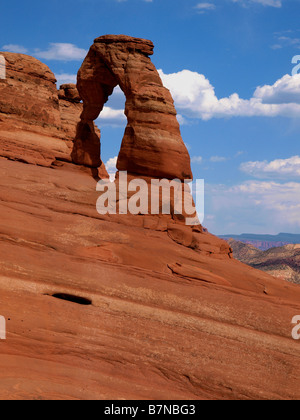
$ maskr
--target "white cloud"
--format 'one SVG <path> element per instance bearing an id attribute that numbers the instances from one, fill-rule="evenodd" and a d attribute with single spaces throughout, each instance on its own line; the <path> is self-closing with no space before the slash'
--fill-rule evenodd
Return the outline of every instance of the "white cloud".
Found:
<path id="1" fill-rule="evenodd" d="M 8 51 L 14 53 L 26 54 L 28 53 L 28 49 L 20 45 L 14 44 L 6 44 L 8 45 L 4 45 L 2 48 L 3 51 Z"/>
<path id="2" fill-rule="evenodd" d="M 118 126 L 122 126 L 126 125 L 127 118 L 126 117 L 123 109 L 113 109 L 109 107 L 105 106 L 102 111 L 100 115 L 96 121 L 101 127 L 101 125 Z"/>
<path id="3" fill-rule="evenodd" d="M 183 70 L 177 73 L 171 74 L 165 74 L 162 70 L 158 70 L 164 84 L 172 92 L 176 107 L 184 117 L 197 118 L 208 120 L 215 117 L 219 118 L 239 116 L 248 117 L 258 116 L 273 117 L 279 116 L 290 117 L 300 117 L 300 101 L 298 97 L 298 92 L 300 92 L 300 75 L 291 76 L 287 75 L 271 86 L 266 86 L 257 88 L 252 98 L 248 99 L 243 99 L 236 93 L 221 99 L 217 98 L 214 88 L 210 82 L 204 75 L 187 70 Z M 271 103 L 273 98 L 274 103 Z"/>
<path id="4" fill-rule="evenodd" d="M 244 151 L 240 151 L 236 152 L 237 153 L 233 156 L 236 158 L 237 158 L 245 153 Z"/>
<path id="5" fill-rule="evenodd" d="M 292 76 L 290 75 L 286 75 L 277 81 L 272 85 L 267 85 L 257 88 L 254 94 L 255 98 L 261 99 L 264 104 L 282 104 L 295 103 L 300 104 L 300 74 Z"/>
<path id="6" fill-rule="evenodd" d="M 270 162 L 266 161 L 261 161 L 247 162 L 240 164 L 240 169 L 244 172 L 255 177 L 262 178 L 290 178 L 300 178 L 300 156 L 294 156 L 287 159 L 280 159 L 274 160 Z"/>
<path id="7" fill-rule="evenodd" d="M 87 50 L 80 48 L 73 44 L 69 43 L 50 43 L 48 50 L 43 51 L 35 50 L 35 56 L 41 59 L 49 60 L 70 61 L 80 61 L 84 59 L 87 54 Z"/>
<path id="8" fill-rule="evenodd" d="M 241 202 L 240 207 L 247 203 L 251 205 L 253 209 L 256 207 L 260 207 L 267 211 L 271 212 L 270 217 L 278 220 L 280 219 L 284 220 L 287 218 L 292 225 L 294 223 L 298 226 L 300 226 L 300 183 L 291 182 L 282 184 L 274 182 L 256 181 L 248 181 L 242 184 L 229 188 L 228 193 L 231 198 L 235 197 L 237 201 Z"/>
<path id="9" fill-rule="evenodd" d="M 216 8 L 215 4 L 206 2 L 201 2 L 203 3 L 199 3 L 193 8 L 196 9 L 198 13 L 202 14 L 208 11 L 211 11 L 216 9 Z"/>
<path id="10" fill-rule="evenodd" d="M 105 165 L 108 172 L 116 171 L 117 158 L 119 157 L 116 156 L 112 158 L 111 158 L 107 161 Z"/>
<path id="11" fill-rule="evenodd" d="M 220 156 L 212 156 L 210 159 L 211 162 L 215 163 L 224 162 L 228 160 L 228 158 Z"/>
<path id="12" fill-rule="evenodd" d="M 282 183 L 262 181 L 248 181 L 228 188 L 223 185 L 206 185 L 206 189 L 207 199 L 210 203 L 209 213 L 215 216 L 214 220 L 205 219 L 204 224 L 211 231 L 215 233 L 222 234 L 247 232 L 258 233 L 277 233 L 281 231 L 293 231 L 300 228 L 300 183 L 294 182 Z M 221 219 L 222 223 L 218 223 Z"/>
<path id="13" fill-rule="evenodd" d="M 273 7 L 278 8 L 282 7 L 282 1 L 280 0 L 251 0 L 252 2 L 261 4 L 261 5 L 265 6 L 269 6 Z"/>
<path id="14" fill-rule="evenodd" d="M 57 80 L 57 85 L 59 86 L 63 84 L 67 84 L 71 83 L 76 84 L 77 82 L 77 75 L 75 74 L 71 74 L 64 73 L 60 74 L 56 74 L 55 76 Z"/>
<path id="15" fill-rule="evenodd" d="M 280 49 L 286 47 L 291 47 L 299 49 L 300 47 L 300 38 L 293 37 L 289 36 L 277 36 L 276 44 L 272 45 L 271 49 Z"/>
<path id="16" fill-rule="evenodd" d="M 100 126 L 122 127 L 126 126 L 127 119 L 124 113 L 126 99 L 124 94 L 118 85 L 114 90 L 107 103 L 110 106 L 104 106 L 104 107 L 97 120 Z"/>
<path id="17" fill-rule="evenodd" d="M 177 114 L 177 119 L 180 125 L 187 125 L 188 123 L 186 119 L 180 114 Z"/>
<path id="18" fill-rule="evenodd" d="M 241 5 L 247 6 L 251 4 L 251 3 L 255 3 L 260 4 L 264 6 L 269 6 L 277 8 L 281 8 L 282 6 L 282 0 L 232 0 L 233 2 L 243 4 Z"/>
<path id="19" fill-rule="evenodd" d="M 200 156 L 195 156 L 191 158 L 191 162 L 193 163 L 200 164 L 203 162 L 203 158 Z"/>
<path id="20" fill-rule="evenodd" d="M 109 159 L 105 164 L 105 166 L 110 178 L 110 180 L 112 183 L 115 179 L 115 174 L 117 170 L 116 166 L 118 157 L 116 156 L 114 157 Z"/>

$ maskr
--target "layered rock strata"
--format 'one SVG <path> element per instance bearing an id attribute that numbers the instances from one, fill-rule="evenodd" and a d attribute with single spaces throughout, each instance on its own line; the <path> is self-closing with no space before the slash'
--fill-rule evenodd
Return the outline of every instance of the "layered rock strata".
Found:
<path id="1" fill-rule="evenodd" d="M 0 399 L 105 399 L 181 399 L 300 399 L 299 343 L 292 338 L 292 320 L 300 311 L 300 287 L 287 283 L 233 260 L 229 245 L 200 228 L 185 226 L 183 221 L 163 215 L 100 215 L 95 208 L 99 195 L 89 167 L 72 164 L 71 155 L 73 142 L 69 139 L 74 133 L 80 103 L 74 86 L 65 86 L 55 94 L 55 79 L 48 68 L 25 56 L 7 54 L 7 80 L 0 80 L 0 314 L 6 320 L 6 340 L 0 340 Z M 156 121 L 162 143 L 150 136 L 150 155 L 143 147 L 142 137 L 124 137 L 124 154 L 120 156 L 119 169 L 150 171 L 150 164 L 156 155 L 155 173 L 160 176 L 165 161 L 164 176 L 185 175 L 179 169 L 189 170 L 189 160 L 178 136 L 172 144 L 161 121 Z M 100 49 L 128 58 L 124 65 L 140 69 L 133 57 L 144 56 L 147 67 L 153 44 L 126 38 L 115 48 L 115 38 L 107 37 L 99 42 Z M 139 104 L 133 109 L 137 117 L 127 118 L 136 133 L 145 132 L 145 116 Z M 162 146 L 165 142 L 170 146 L 170 160 L 183 149 L 183 161 L 169 164 Z M 159 106 L 158 95 L 153 100 L 144 94 L 150 115 L 154 106 Z M 133 166 L 126 160 L 130 150 L 130 142 L 137 145 L 137 152 L 132 152 Z M 83 114 L 82 124 L 92 124 L 88 105 Z M 132 78 L 123 84 L 143 87 L 140 73 L 135 76 L 139 83 L 135 84 Z M 143 101 L 137 90 L 129 99 L 129 103 Z M 34 107 L 34 94 L 38 85 L 42 89 L 35 99 L 39 107 Z M 154 87 L 161 88 L 153 69 Z M 138 167 L 138 157 L 142 157 L 147 156 L 143 164 Z M 161 115 L 165 115 L 165 105 L 163 101 Z M 114 80 L 121 69 L 112 74 Z"/>
<path id="2" fill-rule="evenodd" d="M 5 65 L 5 78 L 0 79 L 0 151 L 1 155 L 14 160 L 21 160 L 26 162 L 43 166 L 50 166 L 57 160 L 72 161 L 71 155 L 78 125 L 83 107 L 75 84 L 63 84 L 58 92 L 55 77 L 49 68 L 38 60 L 27 55 L 5 52 L 1 52 Z M 96 127 L 94 128 L 99 144 L 100 132 Z"/>

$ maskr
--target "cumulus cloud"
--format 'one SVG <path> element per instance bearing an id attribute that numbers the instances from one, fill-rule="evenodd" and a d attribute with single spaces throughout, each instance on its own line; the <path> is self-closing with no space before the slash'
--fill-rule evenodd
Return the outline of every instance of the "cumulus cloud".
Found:
<path id="1" fill-rule="evenodd" d="M 265 104 L 286 104 L 291 103 L 300 104 L 300 74 L 292 76 L 286 75 L 277 81 L 272 85 L 267 85 L 257 88 L 254 94 L 254 97 L 259 99 Z"/>
<path id="2" fill-rule="evenodd" d="M 103 125 L 116 126 L 123 126 L 125 125 L 127 120 L 123 110 L 121 109 L 114 109 L 107 106 L 105 106 L 102 111 L 100 115 L 96 121 L 99 125 L 99 126 Z"/>
<path id="3" fill-rule="evenodd" d="M 112 183 L 115 179 L 115 175 L 117 170 L 116 166 L 118 157 L 116 156 L 114 157 L 109 159 L 105 164 L 105 166 L 110 178 L 110 180 Z"/>
<path id="4" fill-rule="evenodd" d="M 87 54 L 87 50 L 80 48 L 73 44 L 69 43 L 50 43 L 49 48 L 43 51 L 39 50 L 35 50 L 35 56 L 38 58 L 47 60 L 70 61 L 80 61 L 84 59 Z"/>
<path id="5" fill-rule="evenodd" d="M 266 161 L 261 161 L 247 162 L 240 164 L 240 169 L 244 172 L 252 176 L 260 178 L 300 178 L 300 156 L 294 156 L 287 159 L 280 159 L 274 160 L 270 162 Z"/>
<path id="6" fill-rule="evenodd" d="M 288 218 L 291 224 L 294 222 L 298 226 L 300 226 L 300 183 L 291 182 L 282 184 L 281 183 L 261 181 L 248 181 L 243 184 L 235 186 L 229 189 L 228 192 L 230 194 L 238 200 L 244 197 L 244 202 L 252 203 L 252 208 L 260 207 L 271 212 L 276 215 L 276 219 L 283 219 Z"/>
<path id="7" fill-rule="evenodd" d="M 291 76 L 287 75 L 278 81 L 273 85 L 267 85 L 256 89 L 252 98 L 248 99 L 243 99 L 236 93 L 224 98 L 218 98 L 215 93 L 215 89 L 207 78 L 202 74 L 186 70 L 171 74 L 165 74 L 162 70 L 158 70 L 164 84 L 172 92 L 176 107 L 184 117 L 197 118 L 208 120 L 215 117 L 219 118 L 239 116 L 248 117 L 258 116 L 273 117 L 281 116 L 288 117 L 300 117 L 300 101 L 298 96 L 300 91 L 300 75 Z"/>
<path id="8" fill-rule="evenodd" d="M 300 226 L 300 183 L 291 182 L 282 184 L 281 183 L 260 181 L 248 181 L 246 183 L 232 187 L 227 191 L 231 196 L 236 198 L 236 201 L 241 200 L 241 205 L 248 203 L 250 206 L 252 202 L 252 208 L 261 208 L 269 212 L 269 216 L 279 221 L 288 219 L 290 224 Z"/>
<path id="9" fill-rule="evenodd" d="M 295 118 L 300 117 L 300 74 L 283 76 L 272 85 L 257 86 L 251 99 L 241 99 L 238 93 L 234 93 L 228 97 L 222 98 L 218 98 L 215 93 L 215 89 L 208 79 L 202 74 L 188 70 L 184 70 L 171 74 L 165 74 L 162 70 L 158 70 L 163 82 L 163 83 L 171 92 L 174 99 L 176 108 L 179 113 L 177 117 L 180 124 L 188 124 L 190 118 L 199 118 L 203 120 L 208 120 L 214 118 L 239 117 L 253 117 L 258 116 L 271 117 L 284 116 L 282 117 Z M 106 125 L 123 126 L 126 119 L 124 114 L 125 102 L 125 98 L 124 94 L 120 88 L 116 87 L 107 105 L 100 115 L 99 122 Z M 76 75 L 62 73 L 56 75 L 59 84 L 68 83 L 76 83 Z"/>
<path id="10" fill-rule="evenodd" d="M 209 213 L 214 215 L 216 221 L 222 220 L 222 233 L 219 226 L 214 220 L 205 219 L 204 224 L 213 232 L 221 234 L 238 233 L 250 231 L 254 233 L 278 233 L 278 231 L 288 231 L 300 228 L 300 183 L 294 182 L 280 183 L 272 181 L 248 181 L 229 187 L 222 185 L 206 185 L 206 192 L 210 202 L 210 209 Z"/>

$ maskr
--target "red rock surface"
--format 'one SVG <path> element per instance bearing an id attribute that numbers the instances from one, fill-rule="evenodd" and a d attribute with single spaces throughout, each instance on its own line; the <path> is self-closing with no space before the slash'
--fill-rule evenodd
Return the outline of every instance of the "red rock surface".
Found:
<path id="1" fill-rule="evenodd" d="M 117 163 L 118 170 L 141 175 L 170 179 L 177 178 L 181 180 L 192 178 L 189 155 L 181 136 L 173 100 L 169 91 L 163 85 L 159 75 L 149 56 L 153 54 L 153 45 L 151 41 L 124 36 L 107 35 L 96 39 L 78 73 L 78 81 L 77 86 L 83 101 L 84 109 L 81 117 L 83 126 L 91 133 L 89 142 L 82 142 L 80 135 L 77 143 L 75 141 L 74 162 L 84 164 L 95 164 L 94 157 L 98 158 L 99 149 L 97 144 L 93 141 L 94 135 L 91 128 L 92 122 L 97 118 L 115 87 L 119 85 L 126 97 L 125 113 L 128 120 Z M 89 150 L 83 155 L 84 144 L 89 144 Z M 95 151 L 90 147 L 95 143 Z"/>
<path id="2" fill-rule="evenodd" d="M 27 55 L 1 52 L 6 61 L 6 79 L 0 79 L 0 150 L 1 156 L 43 166 L 51 166 L 56 160 L 72 161 L 71 155 L 73 148 L 73 142 L 80 117 L 83 107 L 76 86 L 71 84 L 62 86 L 58 92 L 55 76 L 47 66 L 36 59 Z M 100 131 L 93 124 L 93 128 L 99 144 Z"/>
<path id="3" fill-rule="evenodd" d="M 12 114 L 4 114 L 0 106 L 0 313 L 7 320 L 7 341 L 0 341 L 0 399 L 298 399 L 300 395 L 299 364 L 299 343 L 291 339 L 292 318 L 300 312 L 300 289 L 247 266 L 233 259 L 229 245 L 198 227 L 191 228 L 167 216 L 99 215 L 96 210 L 98 195 L 91 168 L 76 165 L 58 158 L 57 148 L 69 141 L 51 135 L 54 125 L 46 136 L 39 125 L 33 123 L 30 116 L 20 120 Z M 86 298 L 86 306 L 52 296 Z M 5 109 L 11 109 L 14 99 L 7 94 Z M 27 96 L 31 98 L 31 82 L 24 79 L 28 89 Z M 56 164 L 49 164 L 51 152 Z M 152 45 L 145 43 L 147 55 Z M 0 80 L 0 90 L 5 88 Z"/>

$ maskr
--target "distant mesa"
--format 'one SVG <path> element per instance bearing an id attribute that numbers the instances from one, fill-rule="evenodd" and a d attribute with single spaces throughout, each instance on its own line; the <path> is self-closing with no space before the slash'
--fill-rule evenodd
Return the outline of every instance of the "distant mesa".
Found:
<path id="1" fill-rule="evenodd" d="M 233 239 L 237 241 L 252 245 L 257 248 L 264 251 L 274 247 L 281 247 L 290 244 L 300 244 L 300 234 L 281 233 L 277 235 L 259 234 L 252 234 L 230 235 L 220 235 L 220 238 L 227 240 L 229 239 Z"/>
<path id="2" fill-rule="evenodd" d="M 233 239 L 229 239 L 228 242 L 233 251 L 233 256 L 240 261 L 262 271 L 266 272 L 274 277 L 278 277 L 293 283 L 300 284 L 300 244 L 290 244 L 283 246 L 275 247 L 271 247 L 267 250 L 263 251 L 247 243 L 244 243 Z"/>

